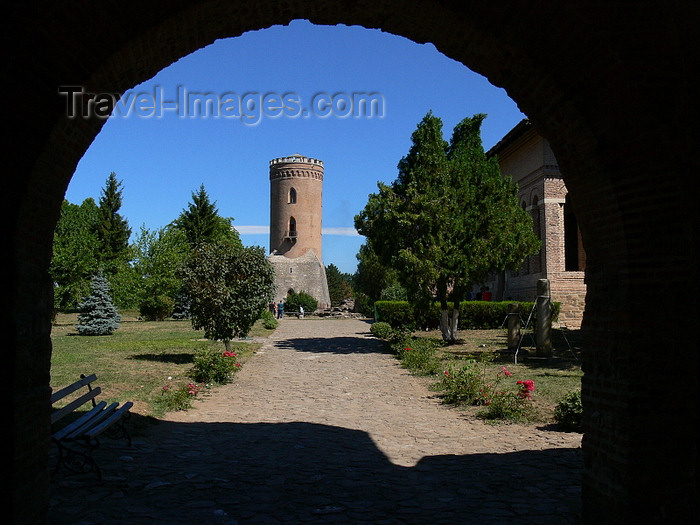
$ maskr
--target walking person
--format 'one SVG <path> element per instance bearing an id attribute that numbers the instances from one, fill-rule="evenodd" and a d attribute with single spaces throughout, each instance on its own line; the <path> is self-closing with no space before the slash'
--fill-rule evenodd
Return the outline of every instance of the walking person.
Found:
<path id="1" fill-rule="evenodd" d="M 284 302 L 281 300 L 280 300 L 277 306 L 278 314 L 278 319 L 282 319 L 284 314 Z"/>

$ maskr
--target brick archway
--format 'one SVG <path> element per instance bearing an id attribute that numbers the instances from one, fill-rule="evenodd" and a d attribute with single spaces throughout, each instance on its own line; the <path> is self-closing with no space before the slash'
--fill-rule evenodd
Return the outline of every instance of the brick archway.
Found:
<path id="1" fill-rule="evenodd" d="M 42 523 L 47 519 L 48 479 L 47 465 L 51 287 L 47 274 L 53 230 L 63 196 L 75 166 L 101 127 L 99 122 L 65 119 L 64 101 L 56 94 L 59 85 L 76 84 L 96 92 L 124 92 L 180 57 L 218 39 L 304 17 L 317 24 L 357 24 L 405 36 L 417 42 L 431 41 L 443 52 L 505 88 L 554 149 L 577 207 L 576 211 L 587 252 L 587 300 L 584 327 L 588 339 L 584 361 L 585 438 L 584 513 L 585 522 L 680 521 L 697 513 L 697 377 L 683 377 L 683 371 L 697 372 L 696 345 L 678 328 L 697 313 L 690 300 L 697 292 L 696 219 L 689 215 L 698 167 L 692 148 L 697 144 L 690 75 L 698 61 L 698 47 L 691 43 L 698 7 L 690 1 L 605 6 L 604 12 L 583 4 L 533 2 L 508 8 L 467 3 L 378 0 L 370 4 L 312 0 L 291 0 L 287 2 L 217 1 L 197 3 L 157 0 L 144 10 L 141 3 L 105 1 L 98 10 L 52 3 L 39 7 L 15 7 L 6 18 L 6 53 L 7 105 L 13 108 L 4 118 L 7 166 L 3 208 L 3 243 L 10 266 L 3 276 L 3 298 L 12 313 L 4 318 L 5 368 L 13 393 L 12 423 L 14 443 L 13 510 L 17 523 Z"/>

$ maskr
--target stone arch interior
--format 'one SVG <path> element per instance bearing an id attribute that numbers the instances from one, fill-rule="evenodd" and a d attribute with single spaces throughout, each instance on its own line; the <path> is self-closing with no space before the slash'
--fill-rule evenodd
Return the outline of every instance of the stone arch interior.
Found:
<path id="1" fill-rule="evenodd" d="M 589 317 L 595 341 L 601 348 L 589 357 L 593 379 L 588 386 L 589 393 L 596 394 L 595 375 L 611 379 L 607 390 L 617 397 L 609 402 L 589 396 L 588 401 L 593 402 L 598 425 L 587 441 L 589 466 L 586 475 L 589 503 L 589 517 L 610 512 L 621 519 L 629 510 L 639 517 L 646 512 L 659 510 L 656 505 L 665 497 L 680 504 L 665 509 L 677 515 L 682 511 L 690 509 L 687 487 L 696 480 L 695 473 L 691 479 L 669 460 L 675 452 L 666 446 L 662 459 L 655 459 L 654 449 L 647 441 L 657 447 L 670 444 L 673 436 L 678 453 L 687 450 L 688 441 L 698 436 L 695 429 L 676 435 L 665 426 L 672 422 L 656 404 L 647 403 L 649 414 L 659 420 L 652 426 L 663 429 L 663 433 L 643 425 L 645 417 L 640 417 L 638 422 L 619 412 L 643 399 L 639 396 L 635 399 L 625 386 L 645 378 L 644 371 L 651 362 L 648 358 L 638 363 L 653 342 L 661 342 L 662 329 L 646 328 L 641 336 L 632 330 L 626 316 L 620 312 L 642 305 L 634 290 L 636 285 L 642 290 L 641 279 L 627 270 L 636 255 L 639 267 L 649 264 L 643 247 L 630 247 L 623 241 L 643 232 L 645 238 L 655 239 L 678 252 L 677 262 L 670 261 L 665 273 L 677 286 L 687 275 L 682 271 L 689 260 L 689 248 L 681 245 L 684 234 L 687 242 L 688 230 L 663 237 L 670 228 L 662 221 L 663 214 L 673 209 L 666 199 L 681 200 L 681 195 L 670 190 L 661 196 L 659 207 L 645 207 L 646 213 L 633 216 L 626 210 L 653 196 L 648 189 L 659 175 L 655 171 L 677 177 L 673 182 L 681 182 L 691 166 L 690 162 L 675 174 L 656 159 L 666 159 L 659 144 L 673 148 L 680 153 L 682 147 L 674 143 L 677 138 L 690 139 L 689 132 L 683 137 L 671 128 L 682 129 L 687 121 L 675 107 L 669 106 L 669 124 L 659 123 L 654 141 L 648 140 L 652 133 L 643 131 L 648 123 L 641 115 L 654 115 L 648 100 L 638 96 L 635 79 L 646 93 L 670 91 L 669 100 L 678 99 L 685 85 L 681 82 L 672 87 L 673 80 L 684 80 L 673 70 L 686 56 L 681 53 L 666 64 L 665 72 L 670 74 L 671 79 L 662 84 L 657 77 L 643 74 L 652 71 L 652 64 L 662 62 L 666 53 L 672 54 L 681 46 L 679 39 L 669 38 L 666 29 L 658 29 L 665 44 L 656 51 L 646 47 L 642 41 L 655 42 L 634 24 L 627 26 L 628 10 L 611 8 L 606 14 L 605 27 L 597 27 L 595 22 L 572 5 L 567 7 L 580 23 L 574 24 L 552 5 L 542 7 L 528 6 L 505 13 L 495 8 L 492 12 L 467 4 L 462 8 L 452 7 L 448 16 L 439 4 L 430 18 L 436 24 L 426 25 L 420 17 L 425 14 L 417 4 L 415 12 L 405 8 L 407 16 L 387 16 L 387 5 L 380 1 L 375 10 L 363 7 L 347 13 L 328 9 L 312 1 L 303 7 L 288 7 L 285 13 L 261 15 L 262 10 L 251 10 L 255 14 L 245 27 L 226 25 L 242 18 L 236 7 L 229 7 L 228 16 L 207 16 L 211 12 L 203 12 L 201 17 L 192 17 L 190 13 L 173 4 L 173 22 L 154 19 L 158 10 L 148 13 L 135 24 L 120 19 L 116 11 L 109 21 L 117 27 L 120 23 L 127 34 L 108 33 L 110 44 L 100 41 L 98 21 L 93 18 L 89 36 L 80 41 L 81 31 L 74 31 L 75 43 L 66 38 L 54 47 L 40 40 L 54 39 L 50 27 L 64 27 L 63 24 L 40 19 L 40 12 L 29 13 L 37 18 L 31 27 L 46 27 L 45 31 L 30 33 L 27 38 L 38 38 L 37 47 L 41 47 L 41 59 L 15 61 L 33 73 L 17 76 L 21 80 L 28 80 L 40 88 L 47 86 L 52 92 L 61 75 L 90 80 L 115 92 L 123 92 L 126 86 L 134 84 L 151 71 L 157 71 L 165 61 L 171 61 L 214 39 L 275 23 L 284 23 L 290 16 L 309 16 L 326 23 L 355 23 L 376 24 L 378 19 L 383 29 L 412 37 L 417 41 L 436 40 L 455 59 L 476 64 L 501 85 L 508 85 L 512 97 L 522 103 L 526 111 L 552 136 L 558 159 L 569 167 L 567 185 L 576 196 L 583 195 L 588 199 L 581 198 L 581 227 L 586 226 L 587 240 L 591 242 L 591 296 L 594 308 Z M 29 356 L 50 355 L 50 345 L 43 324 L 48 318 L 46 291 L 40 288 L 46 283 L 45 272 L 47 247 L 55 221 L 53 212 L 60 206 L 60 194 L 70 176 L 71 166 L 100 128 L 96 123 L 56 123 L 55 116 L 58 112 L 54 103 L 43 101 L 34 113 L 35 119 L 31 121 L 22 115 L 9 123 L 18 127 L 19 138 L 32 127 L 29 139 L 11 155 L 20 160 L 23 174 L 22 187 L 10 194 L 9 203 L 15 194 L 18 202 L 12 202 L 13 220 L 7 223 L 16 224 L 19 247 L 13 252 L 15 267 L 13 276 L 19 284 L 13 285 L 8 295 L 17 311 L 15 318 L 30 321 L 16 321 L 15 330 L 24 334 L 22 341 L 15 341 L 18 362 L 30 362 Z M 31 417 L 43 413 L 39 397 L 46 396 L 46 380 L 45 358 L 39 366 L 26 367 L 22 375 L 22 385 L 17 376 L 15 383 L 18 397 L 27 396 L 29 401 L 20 406 L 22 413 L 18 428 L 37 429 L 30 424 Z M 46 494 L 39 471 L 35 466 L 17 481 L 16 501 L 25 503 L 20 496 L 29 496 L 23 507 L 29 512 L 41 512 L 42 504 L 33 505 L 32 494 Z M 40 431 L 14 435 L 26 439 L 25 448 L 33 450 L 36 458 L 42 452 L 47 433 Z M 668 319 L 681 313 L 686 303 L 671 304 L 669 299 L 660 310 L 663 317 L 654 319 L 660 327 L 671 326 Z M 619 36 L 609 52 L 603 47 L 595 47 L 596 36 L 602 37 L 610 26 L 619 28 Z M 656 21 L 645 20 L 653 16 L 660 19 L 669 14 L 664 11 L 651 13 L 648 7 L 641 7 L 636 15 L 642 29 L 651 28 Z M 147 32 L 170 43 L 171 50 L 152 52 L 144 39 Z M 532 39 L 530 32 L 521 28 L 530 28 L 542 22 L 547 39 Z M 51 11 L 50 15 L 67 22 L 65 34 L 69 34 L 74 13 L 64 14 L 60 11 Z M 680 401 L 676 412 L 692 413 L 694 405 L 682 396 L 673 396 Z M 630 183 L 632 171 L 639 182 L 637 195 L 621 190 L 622 185 Z M 608 74 L 615 71 L 612 81 L 620 89 L 618 94 L 605 83 L 599 82 L 600 74 Z M 671 28 L 684 27 L 692 17 L 683 17 L 679 10 Z M 550 51 L 541 66 L 531 61 L 538 51 Z M 663 474 L 669 483 L 660 484 L 661 490 L 655 491 L 651 484 L 659 485 L 652 474 Z M 613 55 L 633 58 L 620 69 Z M 193 27 L 197 19 L 212 20 L 211 27 Z M 575 85 L 577 92 L 565 97 L 559 90 Z M 680 342 L 679 338 L 663 332 L 663 342 Z M 610 153 L 617 149 L 626 153 L 613 161 Z M 661 279 L 659 271 L 649 268 L 651 278 Z M 651 470 L 635 469 L 635 462 L 650 466 Z M 595 198 L 612 195 L 611 201 L 599 203 Z M 222 4 L 213 2 L 214 7 L 196 7 L 201 10 L 222 8 Z M 593 47 L 574 44 L 577 39 L 592 43 Z M 46 101 L 53 100 L 46 89 L 42 92 Z M 583 180 L 583 174 L 589 171 L 590 184 Z M 680 389 L 667 380 L 666 385 L 675 391 Z M 595 232 L 606 238 L 603 242 L 594 238 Z M 662 378 L 670 376 L 665 369 L 658 372 Z M 688 481 L 684 486 L 678 480 L 683 474 Z M 18 28 L 27 26 L 19 20 L 13 20 Z M 136 53 L 136 47 L 149 50 L 145 53 Z M 75 16 L 75 26 L 85 21 Z M 181 38 L 182 30 L 193 38 Z M 40 68 L 45 63 L 51 63 L 53 68 Z M 637 366 L 624 366 L 633 359 Z M 500 35 L 509 35 L 498 45 Z M 687 353 L 679 343 L 678 347 L 685 357 Z M 24 465 L 33 465 L 40 462 L 25 461 Z M 591 211 L 584 208 L 589 204 L 596 207 Z M 577 74 L 573 69 L 585 71 L 585 75 Z M 553 79 L 549 86 L 542 78 Z M 621 437 L 610 439 L 614 431 Z M 641 327 L 646 316 L 637 320 Z M 138 66 L 132 57 L 140 56 Z M 619 356 L 614 359 L 607 358 L 607 354 Z M 624 408 L 615 410 L 614 403 Z M 20 40 L 17 50 L 24 48 Z M 544 40 L 556 43 L 548 46 Z M 565 101 L 557 107 L 555 101 Z M 597 223 L 595 214 L 602 218 Z M 37 235 L 26 235 L 30 230 Z M 27 519 L 22 522 L 40 522 Z M 349 3 L 345 9 L 353 10 Z M 116 55 L 117 67 L 112 59 Z M 691 204 L 684 199 L 681 204 Z M 614 477 L 605 472 L 615 472 Z M 601 254 L 608 248 L 610 253 Z M 671 467 L 667 473 L 664 467 Z M 639 343 L 643 348 L 634 347 Z"/>

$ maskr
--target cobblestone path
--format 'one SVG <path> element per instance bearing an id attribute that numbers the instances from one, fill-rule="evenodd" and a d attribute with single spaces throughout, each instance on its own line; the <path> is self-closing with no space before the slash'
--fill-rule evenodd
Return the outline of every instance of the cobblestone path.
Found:
<path id="1" fill-rule="evenodd" d="M 406 372 L 369 334 L 369 324 L 359 320 L 308 320 L 284 319 L 274 334 L 238 373 L 234 383 L 218 388 L 188 412 L 172 413 L 145 436 L 135 439 L 131 449 L 111 443 L 97 452 L 105 474 L 102 483 L 66 476 L 54 481 L 51 516 L 54 524 L 305 524 L 560 524 L 580 522 L 581 435 L 518 425 L 492 426 L 466 417 L 436 400 L 424 383 Z"/>

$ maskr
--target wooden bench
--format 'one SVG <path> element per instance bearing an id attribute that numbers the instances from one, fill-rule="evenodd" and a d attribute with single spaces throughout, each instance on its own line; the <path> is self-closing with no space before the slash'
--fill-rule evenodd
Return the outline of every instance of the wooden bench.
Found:
<path id="1" fill-rule="evenodd" d="M 52 441 L 57 445 L 59 456 L 55 472 L 63 465 L 76 472 L 96 472 L 101 480 L 101 470 L 92 457 L 92 453 L 99 445 L 98 437 L 104 434 L 116 438 L 126 438 L 131 447 L 131 439 L 125 424 L 130 414 L 129 410 L 133 406 L 132 402 L 108 404 L 104 401 L 97 402 L 96 398 L 101 392 L 101 388 L 91 386 L 98 379 L 95 374 L 87 376 L 81 374 L 80 380 L 55 392 L 51 397 L 52 405 L 84 387 L 88 391 L 63 407 L 52 412 L 51 417 L 52 430 L 55 424 L 89 402 L 92 404 L 92 409 L 81 415 L 74 421 L 52 432 Z"/>

